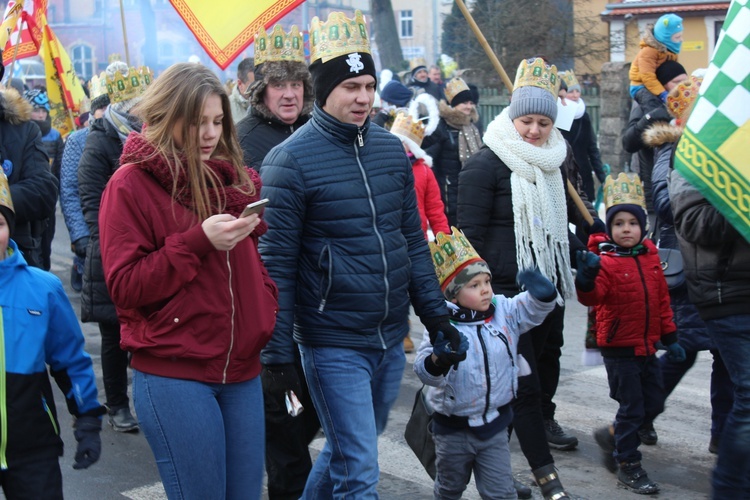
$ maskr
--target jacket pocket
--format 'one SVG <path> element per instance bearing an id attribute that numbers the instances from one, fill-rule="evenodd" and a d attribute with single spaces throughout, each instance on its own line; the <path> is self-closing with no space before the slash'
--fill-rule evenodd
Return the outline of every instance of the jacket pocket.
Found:
<path id="1" fill-rule="evenodd" d="M 613 340 L 617 332 L 619 326 L 620 320 L 620 318 L 615 318 L 612 322 L 606 337 L 606 343 L 611 343 Z"/>
<path id="2" fill-rule="evenodd" d="M 330 245 L 325 245 L 320 252 L 318 260 L 318 267 L 321 271 L 321 275 L 319 288 L 320 292 L 320 301 L 318 311 L 320 314 L 324 311 L 327 299 L 331 290 L 333 279 L 333 256 Z"/>

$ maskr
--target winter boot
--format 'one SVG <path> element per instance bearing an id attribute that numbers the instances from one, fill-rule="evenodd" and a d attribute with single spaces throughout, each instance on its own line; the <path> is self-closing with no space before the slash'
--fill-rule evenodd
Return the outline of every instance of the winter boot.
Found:
<path id="1" fill-rule="evenodd" d="M 654 494 L 659 492 L 659 488 L 657 484 L 649 479 L 646 472 L 641 466 L 640 460 L 633 462 L 621 462 L 618 474 L 618 486 L 628 489 L 638 494 L 647 495 Z"/>
<path id="2" fill-rule="evenodd" d="M 602 463 L 610 472 L 615 473 L 617 470 L 617 465 L 613 455 L 615 449 L 614 430 L 612 426 L 608 426 L 597 429 L 594 433 L 594 438 L 601 450 L 602 454 Z"/>
<path id="3" fill-rule="evenodd" d="M 644 422 L 638 431 L 638 435 L 642 443 L 646 445 L 654 445 L 657 443 L 658 437 L 653 425 L 653 422 Z"/>
<path id="4" fill-rule="evenodd" d="M 530 487 L 514 478 L 514 487 L 516 491 L 518 498 L 524 500 L 532 498 L 532 491 Z"/>
<path id="5" fill-rule="evenodd" d="M 545 432 L 549 447 L 552 448 L 563 451 L 572 450 L 578 445 L 578 439 L 574 436 L 567 434 L 554 419 L 546 419 L 544 422 Z"/>
<path id="6" fill-rule="evenodd" d="M 554 464 L 549 464 L 532 471 L 537 483 L 540 488 L 545 500 L 560 500 L 565 499 L 570 500 L 570 496 L 565 491 L 561 482 Z"/>

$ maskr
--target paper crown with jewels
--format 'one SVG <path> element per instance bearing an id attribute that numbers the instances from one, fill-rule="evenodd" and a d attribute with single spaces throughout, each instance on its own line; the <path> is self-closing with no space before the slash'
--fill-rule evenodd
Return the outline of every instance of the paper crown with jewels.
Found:
<path id="1" fill-rule="evenodd" d="M 632 204 L 640 206 L 646 211 L 646 206 L 643 186 L 641 180 L 637 174 L 631 178 L 622 171 L 617 178 L 611 176 L 607 177 L 603 187 L 603 195 L 605 206 L 607 210 L 612 206 L 624 204 Z"/>
<path id="2" fill-rule="evenodd" d="M 463 79 L 459 77 L 455 77 L 448 82 L 445 87 L 444 92 L 446 99 L 448 103 L 452 102 L 455 96 L 464 91 L 470 91 L 467 83 Z"/>
<path id="3" fill-rule="evenodd" d="M 0 205 L 9 209 L 15 213 L 9 187 L 9 183 L 8 179 L 2 169 L 0 167 Z"/>
<path id="4" fill-rule="evenodd" d="M 444 291 L 454 277 L 462 270 L 474 262 L 482 261 L 482 259 L 475 250 L 463 234 L 455 227 L 451 227 L 452 233 L 450 235 L 440 232 L 436 235 L 434 242 L 430 241 L 429 246 L 437 276 L 442 290 Z"/>
<path id="5" fill-rule="evenodd" d="M 267 34 L 262 27 L 255 38 L 255 48 L 254 63 L 256 67 L 265 62 L 272 61 L 284 61 L 305 63 L 304 45 L 302 36 L 297 26 L 293 25 L 288 33 L 285 33 L 281 25 L 275 25 L 271 34 Z"/>
<path id="6" fill-rule="evenodd" d="M 577 78 L 572 70 L 564 71 L 558 74 L 559 80 L 564 81 L 568 89 L 577 86 L 580 88 L 580 84 Z"/>
<path id="7" fill-rule="evenodd" d="M 347 18 L 344 13 L 335 11 L 330 13 L 326 22 L 321 22 L 317 16 L 312 19 L 310 26 L 310 62 L 312 63 L 318 60 L 325 63 L 337 57 L 356 52 L 371 54 L 368 32 L 363 14 L 360 10 L 356 10 L 354 19 Z"/>
<path id="8" fill-rule="evenodd" d="M 417 68 L 420 67 L 426 67 L 427 65 L 426 59 L 423 57 L 416 57 L 418 58 L 414 58 L 409 61 L 409 67 L 410 71 L 412 71 Z"/>
<path id="9" fill-rule="evenodd" d="M 127 75 L 123 75 L 121 72 L 117 71 L 114 78 L 110 78 L 105 71 L 98 76 L 92 77 L 89 87 L 92 99 L 104 94 L 108 94 L 111 103 L 116 103 L 131 99 L 142 95 L 153 79 L 153 72 L 147 67 L 144 66 L 139 68 L 130 67 Z"/>
<path id="10" fill-rule="evenodd" d="M 560 85 L 556 65 L 547 65 L 543 59 L 539 58 L 534 59 L 527 59 L 522 61 L 517 70 L 514 85 L 515 89 L 526 86 L 533 86 L 541 88 L 550 92 L 557 97 Z"/>
<path id="11" fill-rule="evenodd" d="M 418 146 L 422 143 L 425 133 L 425 126 L 421 121 L 412 117 L 409 113 L 404 110 L 399 110 L 396 115 L 390 131 L 394 134 L 412 141 Z"/>

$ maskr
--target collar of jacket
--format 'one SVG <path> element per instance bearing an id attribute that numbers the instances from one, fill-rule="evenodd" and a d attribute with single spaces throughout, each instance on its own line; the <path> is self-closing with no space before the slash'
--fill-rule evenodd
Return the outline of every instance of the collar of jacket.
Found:
<path id="1" fill-rule="evenodd" d="M 330 135 L 335 140 L 344 144 L 351 144 L 356 142 L 357 137 L 361 134 L 363 141 L 366 136 L 367 131 L 370 125 L 370 118 L 368 117 L 365 123 L 360 127 L 353 124 L 347 124 L 340 121 L 320 108 L 316 101 L 313 109 L 312 116 L 312 120 L 314 124 Z"/>
<path id="2" fill-rule="evenodd" d="M 305 124 L 308 120 L 310 115 L 301 114 L 293 124 L 288 124 L 283 122 L 270 112 L 266 113 L 260 108 L 252 107 L 250 113 L 265 122 L 275 127 L 282 128 L 287 128 L 291 127 L 295 130 Z"/>

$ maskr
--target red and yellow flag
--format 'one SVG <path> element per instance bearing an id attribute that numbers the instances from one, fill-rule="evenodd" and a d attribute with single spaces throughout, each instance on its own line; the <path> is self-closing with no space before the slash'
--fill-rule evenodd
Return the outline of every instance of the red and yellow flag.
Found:
<path id="1" fill-rule="evenodd" d="M 81 83 L 72 65 L 70 58 L 43 17 L 43 40 L 40 52 L 44 62 L 45 68 L 47 92 L 50 106 L 50 115 L 52 122 L 52 126 L 64 136 L 75 130 L 73 116 L 79 114 L 81 105 L 86 97 Z"/>
<path id="2" fill-rule="evenodd" d="M 208 54 L 224 70 L 253 40 L 256 33 L 261 27 L 268 28 L 304 1 L 298 0 L 224 0 L 219 8 L 217 3 L 204 0 L 169 0 Z"/>
<path id="3" fill-rule="evenodd" d="M 42 27 L 44 23 L 43 19 L 46 15 L 47 7 L 47 0 L 11 0 L 7 4 L 3 21 L 0 41 L 4 40 L 3 46 L 3 65 L 9 65 L 14 59 L 20 59 L 37 55 L 42 42 Z"/>

